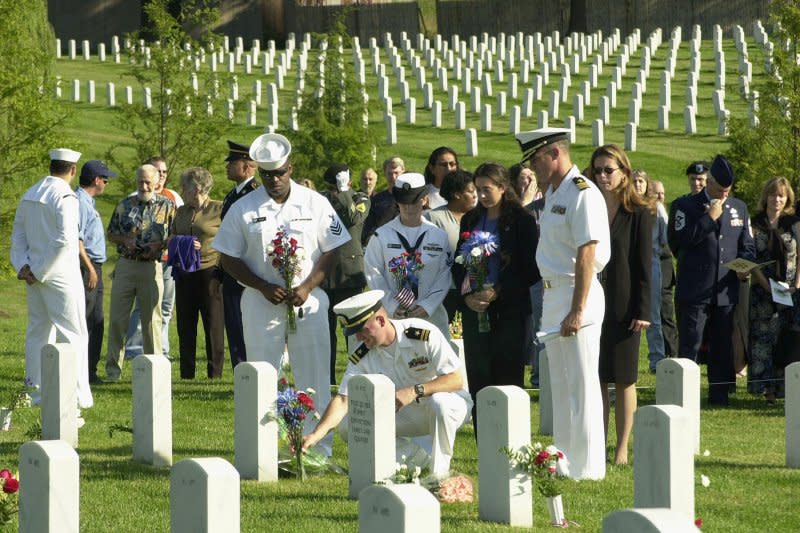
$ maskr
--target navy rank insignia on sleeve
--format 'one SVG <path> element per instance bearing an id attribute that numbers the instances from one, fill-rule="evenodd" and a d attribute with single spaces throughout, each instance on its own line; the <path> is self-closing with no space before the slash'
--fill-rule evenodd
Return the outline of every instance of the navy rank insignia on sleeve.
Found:
<path id="1" fill-rule="evenodd" d="M 332 234 L 337 235 L 337 236 L 342 234 L 343 230 L 343 228 L 339 222 L 338 219 L 331 215 L 331 223 L 329 227 L 330 230 Z"/>
<path id="2" fill-rule="evenodd" d="M 354 364 L 358 364 L 363 357 L 369 352 L 369 349 L 364 342 L 349 356 L 349 361 Z"/>
<path id="3" fill-rule="evenodd" d="M 576 177 L 574 177 L 572 181 L 580 191 L 582 191 L 589 188 L 590 187 L 588 183 L 584 177 L 580 176 Z"/>
<path id="4" fill-rule="evenodd" d="M 414 327 L 410 327 L 404 330 L 405 335 L 409 338 L 412 339 L 424 341 L 429 341 L 430 331 L 431 330 L 419 328 Z"/>

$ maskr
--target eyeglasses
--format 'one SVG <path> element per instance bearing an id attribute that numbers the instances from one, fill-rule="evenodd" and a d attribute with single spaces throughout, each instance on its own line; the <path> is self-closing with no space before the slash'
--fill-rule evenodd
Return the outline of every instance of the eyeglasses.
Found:
<path id="1" fill-rule="evenodd" d="M 101 177 L 101 179 L 104 183 L 108 183 L 109 182 L 109 178 L 107 177 Z"/>
<path id="2" fill-rule="evenodd" d="M 620 169 L 618 168 L 606 167 L 598 167 L 600 168 L 595 168 L 593 169 L 593 173 L 594 175 L 598 175 L 602 174 L 609 175 L 613 174 L 616 171 Z"/>
<path id="3" fill-rule="evenodd" d="M 281 177 L 285 175 L 288 171 L 288 167 L 283 167 L 285 168 L 281 168 L 273 170 L 260 170 L 260 176 L 263 178 L 270 178 Z"/>

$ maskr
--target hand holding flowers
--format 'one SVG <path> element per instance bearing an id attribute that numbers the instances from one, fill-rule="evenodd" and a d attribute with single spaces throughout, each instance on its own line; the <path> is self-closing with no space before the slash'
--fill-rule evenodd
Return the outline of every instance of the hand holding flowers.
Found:
<path id="1" fill-rule="evenodd" d="M 499 248 L 494 233 L 476 230 L 472 232 L 463 232 L 461 237 L 463 241 L 454 262 L 464 266 L 466 273 L 460 291 L 462 295 L 470 295 L 466 299 L 478 313 L 479 327 L 479 332 L 489 332 L 491 328 L 486 311 L 488 304 L 496 298 L 492 285 L 488 280 L 488 270 L 489 258 L 497 252 Z"/>
<path id="2" fill-rule="evenodd" d="M 295 333 L 297 328 L 294 307 L 298 300 L 295 296 L 295 290 L 294 283 L 295 277 L 301 273 L 301 263 L 304 257 L 304 251 L 295 238 L 289 236 L 288 226 L 282 225 L 278 229 L 275 237 L 267 247 L 268 257 L 272 258 L 271 263 L 281 276 L 285 284 L 285 298 L 279 298 L 278 301 L 285 301 L 287 306 L 287 327 L 289 333 Z M 302 303 L 308 295 L 307 294 L 299 295 Z M 273 297 L 278 290 L 272 290 Z M 267 297 L 274 303 L 273 299 Z"/>

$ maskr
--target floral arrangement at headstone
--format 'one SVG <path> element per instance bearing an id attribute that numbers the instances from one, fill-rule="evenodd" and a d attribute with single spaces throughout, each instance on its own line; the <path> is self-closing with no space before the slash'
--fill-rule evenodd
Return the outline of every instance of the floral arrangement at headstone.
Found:
<path id="1" fill-rule="evenodd" d="M 423 458 L 418 456 L 408 458 L 403 454 L 400 462 L 396 463 L 396 469 L 394 475 L 380 483 L 385 484 L 415 484 L 427 489 L 437 497 L 442 503 L 471 503 L 474 498 L 474 491 L 471 479 L 464 474 L 452 473 L 445 476 L 432 475 L 428 466 L 420 466 L 420 462 L 427 463 L 427 456 Z"/>
<path id="2" fill-rule="evenodd" d="M 401 255 L 393 258 L 388 263 L 389 270 L 397 284 L 397 292 L 394 297 L 399 303 L 402 308 L 407 311 L 413 308 L 417 297 L 419 284 L 419 275 L 424 269 L 421 252 L 417 251 L 412 252 L 404 251 Z"/>
<path id="3" fill-rule="evenodd" d="M 36 390 L 31 381 L 26 377 L 24 384 L 16 389 L 4 400 L 0 404 L 0 430 L 7 431 L 10 429 L 13 414 L 17 409 L 30 407 L 31 403 L 30 394 Z"/>
<path id="4" fill-rule="evenodd" d="M 287 327 L 289 333 L 295 333 L 297 329 L 295 310 L 291 302 L 293 297 L 295 277 L 302 272 L 300 264 L 304 257 L 304 251 L 295 238 L 289 236 L 288 226 L 282 225 L 278 229 L 274 239 L 267 246 L 267 253 L 271 260 L 271 264 L 280 274 L 284 282 L 288 294 L 286 298 L 287 312 Z"/>
<path id="5" fill-rule="evenodd" d="M 568 461 L 564 453 L 553 445 L 545 447 L 539 442 L 525 446 L 516 451 L 503 447 L 500 451 L 508 457 L 511 466 L 525 472 L 530 475 L 539 493 L 547 499 L 548 507 L 552 524 L 558 526 L 565 527 L 567 522 L 564 516 L 561 498 L 562 490 L 562 483 L 566 478 L 568 471 Z"/>
<path id="6" fill-rule="evenodd" d="M 464 232 L 460 235 L 463 241 L 455 258 L 455 262 L 464 266 L 466 273 L 460 289 L 461 294 L 465 295 L 471 292 L 478 292 L 492 287 L 492 283 L 487 282 L 489 257 L 496 253 L 500 249 L 493 233 L 477 230 L 472 232 Z M 487 313 L 485 311 L 477 312 L 479 332 L 489 332 L 491 328 Z"/>
<path id="7" fill-rule="evenodd" d="M 18 511 L 18 498 L 19 482 L 18 478 L 14 476 L 10 470 L 3 468 L 0 472 L 0 486 L 3 490 L 0 493 L 0 525 L 5 525 L 10 524 L 14 516 Z"/>

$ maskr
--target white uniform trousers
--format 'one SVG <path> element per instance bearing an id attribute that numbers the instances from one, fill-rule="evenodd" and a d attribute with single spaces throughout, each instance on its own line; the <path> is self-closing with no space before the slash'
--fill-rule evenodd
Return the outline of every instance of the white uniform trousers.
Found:
<path id="1" fill-rule="evenodd" d="M 318 287 L 313 289 L 302 307 L 302 319 L 299 315 L 299 308 L 295 308 L 297 331 L 287 335 L 286 304 L 275 305 L 266 300 L 262 293 L 247 286 L 241 296 L 241 309 L 243 332 L 248 361 L 267 361 L 280 373 L 283 348 L 288 345 L 289 358 L 296 387 L 301 391 L 310 387 L 315 390 L 314 400 L 317 411 L 322 415 L 330 401 L 330 347 L 328 317 L 329 300 L 324 291 Z M 317 446 L 322 454 L 331 456 L 333 437 L 329 434 Z M 316 427 L 317 421 L 308 417 L 304 426 L 304 434 L 308 434 Z"/>
<path id="2" fill-rule="evenodd" d="M 599 352 L 601 329 L 605 305 L 603 290 L 596 278 L 593 278 L 583 315 L 584 323 L 593 322 L 591 326 L 583 327 L 576 336 L 556 337 L 546 343 L 549 365 L 553 411 L 553 433 L 555 446 L 564 452 L 569 462 L 569 477 L 576 479 L 603 479 L 605 475 L 605 440 L 602 402 L 599 378 Z M 573 289 L 571 281 L 552 280 L 551 288 L 544 288 L 542 330 L 557 327 L 568 313 L 571 306 Z"/>
<path id="3" fill-rule="evenodd" d="M 396 432 L 396 459 L 399 463 L 403 454 L 408 458 L 415 457 L 423 447 L 417 443 L 425 440 L 410 438 L 428 436 L 432 438 L 432 447 L 429 466 L 432 474 L 442 476 L 448 474 L 453 454 L 453 448 L 457 430 L 467 422 L 472 408 L 472 400 L 466 391 L 437 393 L 406 406 L 395 414 Z M 348 439 L 348 416 L 340 424 L 338 429 L 344 440 Z"/>
<path id="4" fill-rule="evenodd" d="M 75 351 L 76 363 L 78 408 L 92 408 L 93 399 L 89 384 L 88 373 L 88 336 L 85 315 L 85 298 L 81 279 L 78 274 L 75 279 L 69 281 L 57 278 L 44 283 L 40 282 L 27 287 L 28 322 L 26 334 L 26 378 L 30 384 L 38 389 L 41 385 L 41 352 L 45 345 L 57 342 L 70 344 Z M 33 401 L 37 404 L 41 399 L 40 394 L 34 392 Z"/>

